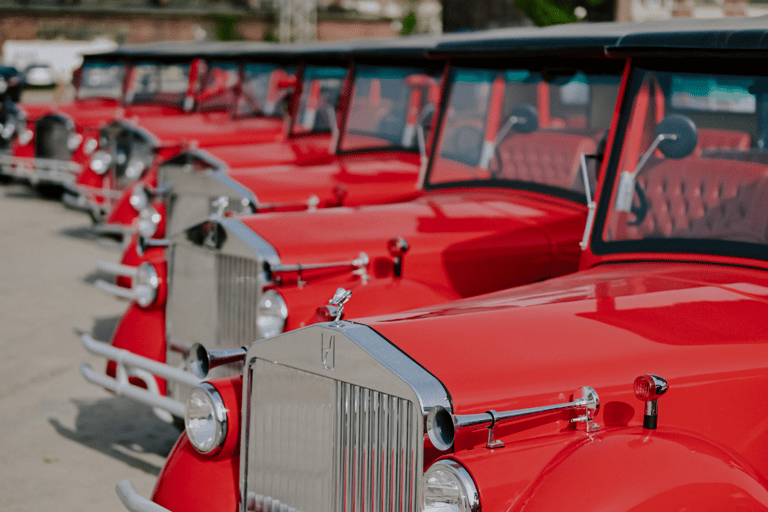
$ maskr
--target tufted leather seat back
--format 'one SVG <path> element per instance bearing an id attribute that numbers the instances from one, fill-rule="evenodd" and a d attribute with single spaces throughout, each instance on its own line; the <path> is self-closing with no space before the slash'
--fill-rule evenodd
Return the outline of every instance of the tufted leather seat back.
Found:
<path id="1" fill-rule="evenodd" d="M 497 148 L 501 163 L 501 170 L 498 177 L 502 179 L 517 180 L 570 189 L 577 183 L 581 153 L 590 154 L 596 152 L 596 144 L 593 138 L 587 136 L 545 131 L 539 131 L 528 134 L 515 133 L 503 140 Z M 491 164 L 492 170 L 496 164 Z"/>
<path id="2" fill-rule="evenodd" d="M 749 134 L 740 131 L 717 129 L 708 129 L 702 128 L 698 130 L 698 143 L 692 155 L 699 156 L 705 151 L 728 150 L 740 150 L 747 151 L 751 146 L 751 138 Z"/>
<path id="3" fill-rule="evenodd" d="M 648 237 L 710 238 L 715 232 L 731 222 L 755 214 L 746 206 L 749 187 L 753 189 L 768 180 L 768 166 L 747 162 L 738 162 L 705 158 L 687 158 L 679 160 L 663 160 L 642 172 L 637 178 L 637 183 L 644 191 L 648 204 L 648 213 L 639 225 L 627 225 L 625 239 L 636 239 Z M 734 204 L 728 207 L 729 202 Z"/>

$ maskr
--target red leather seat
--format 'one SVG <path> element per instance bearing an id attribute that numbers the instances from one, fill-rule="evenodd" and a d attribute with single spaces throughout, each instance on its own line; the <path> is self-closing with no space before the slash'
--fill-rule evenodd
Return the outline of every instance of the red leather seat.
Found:
<path id="1" fill-rule="evenodd" d="M 547 131 L 538 131 L 528 134 L 514 133 L 503 140 L 497 149 L 501 162 L 501 169 L 498 175 L 500 179 L 518 180 L 571 189 L 577 181 L 580 164 L 581 153 L 590 154 L 596 152 L 596 144 L 592 137 Z M 497 168 L 495 162 L 491 164 L 491 169 Z"/>
<path id="2" fill-rule="evenodd" d="M 698 130 L 698 142 L 693 156 L 700 156 L 704 151 L 729 150 L 748 150 L 751 146 L 751 138 L 749 134 L 740 131 L 717 129 L 705 129 L 703 128 Z"/>
<path id="3" fill-rule="evenodd" d="M 743 213 L 745 217 L 752 215 L 751 210 L 742 211 L 721 207 L 729 200 L 736 198 L 748 188 L 757 186 L 764 181 L 768 181 L 768 166 L 753 163 L 705 158 L 686 158 L 679 160 L 663 160 L 642 172 L 637 178 L 637 183 L 644 191 L 648 204 L 648 213 L 640 224 L 626 227 L 625 238 L 632 239 L 655 237 L 707 238 L 716 228 L 722 230 L 728 219 L 734 219 Z M 746 199 L 742 199 L 741 207 L 745 206 Z M 696 222 L 706 217 L 706 222 Z"/>

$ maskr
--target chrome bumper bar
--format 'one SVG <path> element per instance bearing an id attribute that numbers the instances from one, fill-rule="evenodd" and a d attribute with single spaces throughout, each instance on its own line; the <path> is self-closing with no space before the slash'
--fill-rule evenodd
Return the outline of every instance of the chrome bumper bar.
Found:
<path id="1" fill-rule="evenodd" d="M 126 277 L 131 279 L 135 279 L 137 272 L 137 267 L 125 265 L 104 261 L 97 261 L 97 270 L 119 277 Z M 136 300 L 136 295 L 132 289 L 119 286 L 101 279 L 95 280 L 95 286 L 99 289 L 107 293 L 130 300 Z"/>
<path id="2" fill-rule="evenodd" d="M 97 341 L 87 334 L 83 334 L 80 341 L 90 353 L 115 361 L 117 366 L 115 378 L 93 370 L 89 364 L 83 362 L 80 367 L 81 372 L 85 379 L 93 384 L 100 386 L 120 396 L 124 396 L 153 407 L 154 412 L 163 420 L 172 421 L 172 415 L 178 417 L 184 417 L 185 405 L 181 402 L 160 394 L 155 376 L 192 387 L 196 386 L 202 381 L 191 373 L 145 357 L 140 356 L 126 350 L 113 347 L 108 343 Z M 148 389 L 144 389 L 129 383 L 129 377 L 137 377 L 146 383 Z"/>
<path id="3" fill-rule="evenodd" d="M 132 483 L 128 480 L 121 480 L 116 487 L 116 492 L 123 505 L 131 512 L 170 512 L 169 510 L 139 495 Z"/>
<path id="4" fill-rule="evenodd" d="M 65 185 L 73 182 L 82 169 L 81 165 L 71 161 L 45 158 L 27 157 L 17 157 L 6 154 L 0 154 L 0 174 L 26 180 L 35 185 L 40 183 Z"/>
<path id="5" fill-rule="evenodd" d="M 101 279 L 97 279 L 94 284 L 97 288 L 106 293 L 125 299 L 132 301 L 136 300 L 137 296 L 135 292 L 131 289 L 116 285 L 108 282 Z"/>

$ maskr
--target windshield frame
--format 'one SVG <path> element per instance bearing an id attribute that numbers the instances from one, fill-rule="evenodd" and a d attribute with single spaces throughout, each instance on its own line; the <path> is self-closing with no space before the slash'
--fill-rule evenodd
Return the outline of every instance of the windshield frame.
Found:
<path id="1" fill-rule="evenodd" d="M 457 69 L 495 70 L 500 71 L 512 70 L 575 69 L 588 75 L 602 74 L 616 77 L 619 94 L 621 89 L 621 80 L 625 66 L 624 59 L 608 59 L 602 54 L 590 54 L 570 55 L 566 53 L 558 56 L 541 56 L 537 58 L 483 59 L 453 59 L 446 79 L 437 121 L 437 127 L 433 129 L 435 139 L 431 145 L 428 164 L 421 180 L 423 190 L 428 191 L 451 190 L 465 188 L 500 189 L 514 191 L 530 192 L 559 198 L 585 205 L 586 197 L 585 193 L 548 185 L 518 180 L 492 179 L 485 179 L 454 181 L 439 183 L 430 182 L 430 178 L 439 162 L 438 153 L 442 146 L 438 138 L 444 136 L 445 120 L 449 106 L 451 93 L 455 84 L 455 74 Z M 611 123 L 605 129 L 606 133 L 610 133 Z M 615 105 L 611 105 L 611 112 L 615 112 Z M 601 169 L 597 168 L 596 173 Z"/>
<path id="2" fill-rule="evenodd" d="M 253 58 L 240 61 L 239 72 L 239 79 L 238 92 L 230 111 L 232 119 L 252 119 L 256 118 L 271 119 L 282 119 L 290 112 L 293 99 L 293 92 L 287 89 L 284 95 L 280 99 L 276 101 L 275 111 L 268 114 L 264 112 L 262 106 L 257 110 L 252 110 L 245 112 L 241 112 L 241 104 L 246 98 L 246 75 L 248 66 L 256 66 L 273 67 L 271 73 L 278 69 L 282 69 L 288 77 L 295 76 L 300 70 L 300 66 L 297 62 L 280 59 L 260 58 Z M 284 108 L 279 107 L 282 102 L 284 104 Z"/>
<path id="3" fill-rule="evenodd" d="M 352 111 L 351 106 L 353 99 L 359 68 L 366 67 L 415 68 L 420 73 L 432 75 L 438 80 L 440 93 L 439 104 L 436 110 L 440 111 L 442 102 L 446 76 L 448 71 L 446 63 L 440 59 L 420 60 L 408 59 L 397 59 L 397 64 L 393 64 L 391 59 L 381 58 L 383 59 L 355 59 L 348 73 L 345 89 L 339 103 L 339 109 L 345 109 L 339 124 L 339 134 L 334 145 L 334 152 L 338 155 L 344 155 L 363 154 L 376 152 L 389 153 L 403 153 L 415 155 L 419 155 L 418 144 L 411 148 L 400 145 L 382 146 L 346 149 L 342 148 L 344 139 L 347 134 L 347 127 Z M 430 133 L 430 139 L 436 126 L 436 116 L 433 116 Z M 427 148 L 431 143 L 427 141 Z"/>
<path id="4" fill-rule="evenodd" d="M 302 113 L 302 107 L 301 102 L 305 92 L 304 87 L 308 68 L 332 68 L 343 69 L 344 73 L 341 79 L 341 86 L 338 101 L 335 106 L 337 131 L 338 129 L 338 113 L 344 102 L 350 88 L 352 68 L 347 62 L 337 62 L 333 63 L 317 62 L 310 63 L 302 62 L 296 66 L 297 90 L 293 92 L 289 107 L 290 117 L 287 132 L 289 137 L 300 137 L 305 136 L 329 134 L 333 135 L 334 130 L 330 128 L 326 130 L 319 130 L 315 129 L 300 131 L 296 129 L 299 124 L 299 117 Z"/>
<path id="5" fill-rule="evenodd" d="M 606 159 L 603 179 L 598 190 L 599 196 L 594 226 L 590 235 L 589 250 L 593 255 L 601 259 L 636 260 L 640 259 L 675 260 L 685 260 L 692 256 L 697 256 L 699 261 L 707 257 L 768 261 L 768 251 L 765 245 L 750 242 L 697 238 L 654 238 L 607 241 L 603 239 L 609 212 L 615 199 L 620 171 L 618 167 L 624 152 L 624 148 L 633 101 L 643 82 L 637 79 L 638 73 L 661 72 L 698 74 L 704 77 L 713 75 L 755 77 L 768 77 L 768 72 L 757 73 L 754 57 L 709 58 L 700 54 L 691 56 L 682 54 L 668 57 L 633 57 L 628 63 L 627 85 L 621 101 L 616 130 L 610 152 Z M 750 70 L 742 74 L 734 73 L 734 69 Z"/>

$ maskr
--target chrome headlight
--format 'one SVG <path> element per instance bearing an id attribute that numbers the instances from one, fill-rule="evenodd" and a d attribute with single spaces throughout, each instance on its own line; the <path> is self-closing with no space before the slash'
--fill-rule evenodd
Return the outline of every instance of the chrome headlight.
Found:
<path id="1" fill-rule="evenodd" d="M 10 121 L 4 125 L 0 125 L 1 129 L 0 130 L 0 135 L 3 139 L 10 140 L 13 136 L 16 130 L 16 125 Z"/>
<path id="2" fill-rule="evenodd" d="M 92 138 L 88 138 L 85 142 L 83 148 L 83 152 L 88 155 L 92 154 L 96 149 L 98 146 L 98 142 L 96 139 Z"/>
<path id="3" fill-rule="evenodd" d="M 422 478 L 422 512 L 473 512 L 480 509 L 479 494 L 471 477 L 464 467 L 455 461 L 441 460 L 432 465 L 424 474 Z"/>
<path id="4" fill-rule="evenodd" d="M 135 180 L 139 178 L 146 167 L 144 163 L 141 159 L 137 158 L 130 158 L 126 166 L 125 172 L 125 176 L 131 180 Z"/>
<path id="5" fill-rule="evenodd" d="M 67 147 L 69 151 L 74 152 L 79 147 L 83 140 L 83 136 L 78 133 L 71 133 L 67 139 Z"/>
<path id="6" fill-rule="evenodd" d="M 191 391 L 186 403 L 185 412 L 185 430 L 192 445 L 201 453 L 208 454 L 222 446 L 227 434 L 227 412 L 223 400 L 215 387 L 207 383 L 202 383 Z"/>
<path id="7" fill-rule="evenodd" d="M 33 130 L 25 129 L 20 133 L 18 140 L 19 144 L 23 146 L 29 144 L 32 140 L 35 134 L 31 131 Z"/>
<path id="8" fill-rule="evenodd" d="M 139 212 L 138 223 L 138 233 L 146 238 L 152 238 L 157 231 L 162 216 L 151 206 L 147 206 Z"/>
<path id="9" fill-rule="evenodd" d="M 257 326 L 260 336 L 264 338 L 274 336 L 281 333 L 284 329 L 288 313 L 288 308 L 283 298 L 275 290 L 268 290 L 262 294 L 257 307 Z"/>
<path id="10" fill-rule="evenodd" d="M 157 272 L 152 264 L 148 262 L 144 262 L 138 267 L 135 278 L 133 280 L 132 287 L 137 303 L 142 307 L 148 307 L 156 300 L 160 281 Z"/>
<path id="11" fill-rule="evenodd" d="M 103 150 L 99 150 L 94 153 L 92 157 L 90 162 L 90 166 L 91 170 L 97 174 L 102 175 L 106 173 L 112 161 L 112 158 L 109 152 Z"/>
<path id="12" fill-rule="evenodd" d="M 129 202 L 136 212 L 140 212 L 149 205 L 150 200 L 149 195 L 145 187 L 139 184 L 137 184 L 133 189 L 132 193 L 129 199 Z"/>

